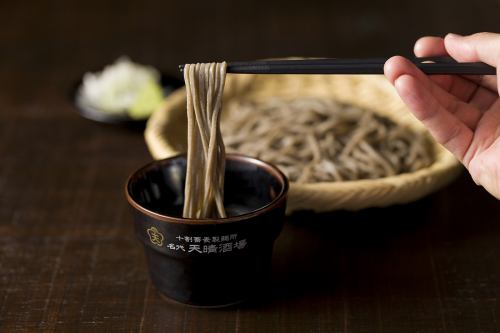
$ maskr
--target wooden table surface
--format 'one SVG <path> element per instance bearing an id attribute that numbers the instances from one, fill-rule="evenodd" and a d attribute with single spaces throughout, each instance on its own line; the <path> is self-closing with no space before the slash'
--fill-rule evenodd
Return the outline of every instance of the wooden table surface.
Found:
<path id="1" fill-rule="evenodd" d="M 448 187 L 418 202 L 389 208 L 315 215 L 304 213 L 289 217 L 275 248 L 270 288 L 261 299 L 230 309 L 204 310 L 171 304 L 162 300 L 149 282 L 143 250 L 133 235 L 131 217 L 122 190 L 128 174 L 151 159 L 140 131 L 97 124 L 78 116 L 69 95 L 71 86 L 86 70 L 98 68 L 123 54 L 174 74 L 177 63 L 226 59 L 249 59 L 291 55 L 357 57 L 408 54 L 417 36 L 451 31 L 464 33 L 498 29 L 500 2 L 492 0 L 470 2 L 425 0 L 411 3 L 396 1 L 285 1 L 241 3 L 229 1 L 195 2 L 151 1 L 87 1 L 76 4 L 66 1 L 0 1 L 0 247 L 0 332 L 98 332 L 102 331 L 187 332 L 499 332 L 500 312 L 500 203 L 474 184 L 466 173 Z"/>

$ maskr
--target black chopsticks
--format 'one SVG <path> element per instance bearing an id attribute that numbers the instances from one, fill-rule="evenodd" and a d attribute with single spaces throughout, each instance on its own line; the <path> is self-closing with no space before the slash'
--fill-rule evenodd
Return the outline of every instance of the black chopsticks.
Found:
<path id="1" fill-rule="evenodd" d="M 258 61 L 236 62 L 229 62 L 227 68 L 227 73 L 252 74 L 383 74 L 383 68 L 387 58 L 352 59 L 332 58 L 314 58 L 312 59 L 259 60 Z M 426 74 L 449 74 L 484 75 L 496 75 L 496 68 L 480 62 L 459 63 L 449 57 L 426 57 L 424 58 L 410 58 L 411 61 Z M 182 72 L 185 65 L 180 65 L 179 68 Z"/>

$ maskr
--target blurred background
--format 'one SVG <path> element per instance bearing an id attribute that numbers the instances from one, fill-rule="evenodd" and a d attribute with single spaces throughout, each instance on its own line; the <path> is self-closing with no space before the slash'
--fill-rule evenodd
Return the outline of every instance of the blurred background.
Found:
<path id="1" fill-rule="evenodd" d="M 52 78 L 61 79 L 61 73 L 69 80 L 75 80 L 85 71 L 97 69 L 123 55 L 128 55 L 135 61 L 153 65 L 164 71 L 176 73 L 176 64 L 225 60 L 246 60 L 271 57 L 292 56 L 354 57 L 372 57 L 399 54 L 410 55 L 415 40 L 421 35 L 443 35 L 449 32 L 466 34 L 481 31 L 499 31 L 498 18 L 500 11 L 500 0 L 463 1 L 451 0 L 438 1 L 432 0 L 411 1 L 379 0 L 340 1 L 336 0 L 316 1 L 279 0 L 273 1 L 241 1 L 229 0 L 207 1 L 125 1 L 62 1 L 14 1 L 5 0 L 0 2 L 0 41 L 9 48 L 2 47 L 0 54 L 0 75 L 21 72 L 33 74 L 34 84 L 68 84 L 68 82 L 54 82 Z M 25 82 L 9 82 L 26 92 Z"/>

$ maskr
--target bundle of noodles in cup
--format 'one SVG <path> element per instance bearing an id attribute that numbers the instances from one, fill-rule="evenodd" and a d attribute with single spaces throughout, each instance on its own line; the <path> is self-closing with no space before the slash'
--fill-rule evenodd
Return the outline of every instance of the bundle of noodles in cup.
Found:
<path id="1" fill-rule="evenodd" d="M 163 296 L 194 306 L 215 307 L 234 305 L 258 294 L 269 275 L 273 246 L 283 226 L 289 185 L 288 180 L 282 172 L 270 164 L 248 156 L 226 154 L 219 127 L 226 68 L 226 63 L 185 64 L 184 71 L 186 90 L 183 111 L 187 121 L 187 157 L 183 154 L 150 163 L 140 168 L 130 176 L 125 190 L 128 201 L 134 210 L 135 231 L 139 239 L 144 245 L 152 281 Z"/>
<path id="2" fill-rule="evenodd" d="M 188 141 L 187 158 L 187 166 L 183 217 L 190 218 L 227 217 L 223 203 L 225 160 L 225 151 L 219 126 L 227 64 L 219 63 L 186 64 L 184 68 L 184 74 L 187 96 Z"/>

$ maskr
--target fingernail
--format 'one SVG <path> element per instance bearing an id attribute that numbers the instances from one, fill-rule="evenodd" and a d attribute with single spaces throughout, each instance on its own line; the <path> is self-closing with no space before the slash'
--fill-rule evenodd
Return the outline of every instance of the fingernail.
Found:
<path id="1" fill-rule="evenodd" d="M 448 33 L 446 36 L 446 38 L 447 38 L 455 39 L 460 38 L 464 36 L 454 33 Z"/>

